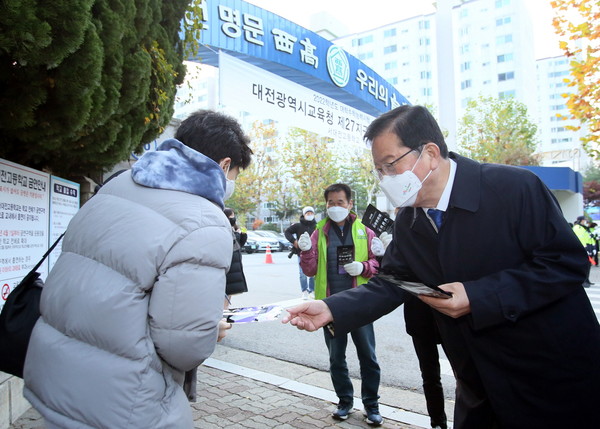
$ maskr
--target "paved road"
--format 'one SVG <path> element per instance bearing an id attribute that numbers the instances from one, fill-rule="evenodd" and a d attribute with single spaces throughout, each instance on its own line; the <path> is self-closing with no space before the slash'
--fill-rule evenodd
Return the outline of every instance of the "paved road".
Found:
<path id="1" fill-rule="evenodd" d="M 328 370 L 328 355 L 321 331 L 310 333 L 304 332 L 276 321 L 235 326 L 223 341 L 224 346 L 251 351 L 267 356 L 300 364 L 322 370 Z M 265 263 L 265 253 L 243 255 L 244 270 L 248 282 L 249 292 L 232 298 L 233 307 L 257 305 L 299 299 L 301 295 L 299 286 L 297 257 L 287 259 L 287 253 L 276 252 L 272 254 L 273 264 Z M 377 354 L 382 370 L 382 384 L 422 392 L 420 373 L 417 360 L 410 337 L 405 333 L 403 313 L 401 308 L 378 320 L 375 324 L 377 347 Z M 448 361 L 442 358 L 442 381 L 447 399 L 454 399 L 455 381 Z M 350 340 L 347 357 L 352 376 L 359 377 L 359 369 L 355 350 Z"/>

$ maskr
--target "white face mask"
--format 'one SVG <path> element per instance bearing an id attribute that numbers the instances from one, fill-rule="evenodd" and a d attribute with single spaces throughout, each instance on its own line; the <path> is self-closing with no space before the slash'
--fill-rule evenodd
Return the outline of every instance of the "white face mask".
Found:
<path id="1" fill-rule="evenodd" d="M 226 180 L 225 192 L 223 198 L 224 201 L 228 200 L 232 195 L 234 191 L 235 187 L 235 181 L 231 179 L 228 178 L 228 174 L 230 167 L 228 166 L 226 171 L 224 172 Z"/>
<path id="2" fill-rule="evenodd" d="M 306 215 L 304 216 L 305 220 L 310 221 L 314 220 L 314 215 Z"/>
<path id="3" fill-rule="evenodd" d="M 389 200 L 390 200 L 394 207 L 409 207 L 415 204 L 419 190 L 422 188 L 422 183 L 428 178 L 432 171 L 430 171 L 422 182 L 413 171 L 420 159 L 423 152 L 421 152 L 412 169 L 401 174 L 392 176 L 385 175 L 380 183 L 380 187 Z"/>
<path id="4" fill-rule="evenodd" d="M 234 191 L 235 187 L 235 181 L 230 179 L 226 179 L 226 183 L 225 192 L 223 198 L 224 202 L 225 201 L 231 197 Z"/>
<path id="5" fill-rule="evenodd" d="M 329 218 L 333 221 L 337 223 L 338 223 L 346 219 L 349 214 L 349 209 L 344 207 L 334 206 L 335 207 L 331 207 L 327 208 L 327 213 Z"/>

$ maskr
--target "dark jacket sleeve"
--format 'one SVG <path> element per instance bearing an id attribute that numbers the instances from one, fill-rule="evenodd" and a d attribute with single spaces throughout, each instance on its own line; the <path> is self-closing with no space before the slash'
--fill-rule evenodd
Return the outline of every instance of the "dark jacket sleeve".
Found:
<path id="1" fill-rule="evenodd" d="M 296 242 L 298 222 L 288 227 L 284 232 L 285 237 L 287 238 L 290 243 L 294 243 L 295 240 Z"/>
<path id="2" fill-rule="evenodd" d="M 323 300 L 328 306 L 333 316 L 334 331 L 336 335 L 348 333 L 353 330 L 372 322 L 389 313 L 395 309 L 404 302 L 405 297 L 405 293 L 402 289 L 375 277 L 369 280 L 369 282 L 358 287 L 334 294 Z"/>

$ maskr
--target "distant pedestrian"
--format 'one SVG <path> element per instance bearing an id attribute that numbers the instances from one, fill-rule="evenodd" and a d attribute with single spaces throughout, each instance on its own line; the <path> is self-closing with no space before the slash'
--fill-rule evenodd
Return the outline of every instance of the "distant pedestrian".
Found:
<path id="1" fill-rule="evenodd" d="M 583 216 L 578 216 L 572 228 L 587 253 L 587 265 L 588 267 L 587 276 L 583 283 L 583 287 L 588 288 L 593 284 L 590 280 L 590 275 L 594 254 L 596 250 L 596 241 L 590 231 L 588 220 Z"/>
<path id="2" fill-rule="evenodd" d="M 305 275 L 300 265 L 300 250 L 298 247 L 298 239 L 305 232 L 311 235 L 315 229 L 316 225 L 314 208 L 310 206 L 305 206 L 302 211 L 299 222 L 293 224 L 284 231 L 284 234 L 287 239 L 293 246 L 290 255 L 298 255 L 299 275 L 302 297 L 303 299 L 314 298 L 314 277 Z"/>
<path id="3" fill-rule="evenodd" d="M 155 151 L 145 153 L 132 167 L 107 183 L 84 205 L 70 222 L 63 240 L 62 253 L 47 278 L 41 299 L 41 315 L 32 333 L 24 370 L 24 395 L 43 416 L 48 428 L 193 428 L 191 409 L 183 389 L 184 372 L 196 367 L 209 357 L 230 325 L 222 320 L 226 275 L 232 259 L 232 227 L 223 212 L 224 202 L 232 193 L 239 170 L 250 165 L 252 151 L 247 137 L 236 120 L 221 113 L 206 110 L 194 113 L 182 122 L 172 139 L 165 140 Z"/>
<path id="4" fill-rule="evenodd" d="M 371 248 L 372 239 L 378 240 L 372 230 L 366 227 L 352 210 L 351 190 L 348 185 L 339 183 L 326 188 L 324 194 L 327 210 L 327 217 L 319 222 L 311 236 L 305 232 L 299 237 L 298 246 L 301 251 L 301 267 L 307 275 L 315 275 L 315 299 L 320 300 L 346 290 L 355 288 L 367 282 L 377 271 L 379 264 Z M 375 336 L 372 322 L 349 331 L 355 346 L 359 360 L 361 377 L 361 396 L 368 425 L 380 426 L 383 421 L 378 407 L 380 376 L 380 370 L 375 351 Z M 353 386 L 350 379 L 346 360 L 347 334 L 333 333 L 326 329 L 324 335 L 330 358 L 330 376 L 339 401 L 336 409 L 331 416 L 335 419 L 346 420 L 353 407 Z"/>

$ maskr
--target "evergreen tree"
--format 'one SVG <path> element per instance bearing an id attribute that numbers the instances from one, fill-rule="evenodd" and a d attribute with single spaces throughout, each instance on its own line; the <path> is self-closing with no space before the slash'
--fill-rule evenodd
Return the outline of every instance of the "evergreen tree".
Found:
<path id="1" fill-rule="evenodd" d="M 65 177 L 93 174 L 110 168 L 119 161 L 127 159 L 130 152 L 140 152 L 143 145 L 159 135 L 172 117 L 176 85 L 182 82 L 184 76 L 183 49 L 179 34 L 181 22 L 190 0 L 58 0 L 43 2 L 28 0 L 4 0 L 0 10 L 0 93 L 0 157 Z"/>

